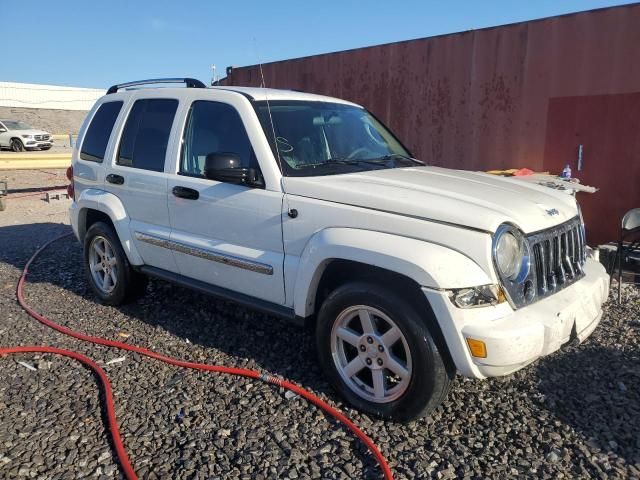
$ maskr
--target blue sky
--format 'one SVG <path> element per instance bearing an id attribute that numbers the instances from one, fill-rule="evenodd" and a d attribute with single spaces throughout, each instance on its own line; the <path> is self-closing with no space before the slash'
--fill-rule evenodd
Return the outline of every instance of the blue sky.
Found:
<path id="1" fill-rule="evenodd" d="M 228 65 L 240 66 L 485 27 L 634 2 L 595 0 L 538 0 L 534 1 L 474 0 L 424 1 L 328 0 L 319 2 L 289 1 L 256 2 L 241 0 L 223 1 L 108 0 L 99 2 L 90 0 L 48 1 L 0 0 L 2 16 L 2 60 L 0 64 L 0 80 L 103 88 L 115 83 L 144 78 L 168 76 L 192 76 L 207 82 L 211 79 L 210 64 L 216 64 L 221 75 Z"/>

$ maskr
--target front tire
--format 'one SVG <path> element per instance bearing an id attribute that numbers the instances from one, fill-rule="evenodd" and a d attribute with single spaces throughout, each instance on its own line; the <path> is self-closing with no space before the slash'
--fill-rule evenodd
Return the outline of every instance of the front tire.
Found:
<path id="1" fill-rule="evenodd" d="M 25 149 L 24 145 L 20 139 L 15 138 L 11 140 L 11 150 L 14 152 L 21 152 L 25 151 Z"/>
<path id="2" fill-rule="evenodd" d="M 104 305 L 119 305 L 135 299 L 144 293 L 146 288 L 147 278 L 143 275 L 133 270 L 123 250 L 117 235 L 112 227 L 102 222 L 96 222 L 90 226 L 85 236 L 84 243 L 84 264 L 87 280 L 95 294 Z"/>
<path id="3" fill-rule="evenodd" d="M 330 294 L 321 306 L 316 327 L 316 340 L 319 359 L 325 372 L 335 389 L 351 404 L 359 410 L 381 418 L 405 422 L 429 414 L 446 398 L 456 370 L 445 353 L 440 351 L 423 317 L 426 313 L 419 314 L 411 303 L 398 294 L 375 284 L 362 282 L 352 282 L 339 287 Z"/>

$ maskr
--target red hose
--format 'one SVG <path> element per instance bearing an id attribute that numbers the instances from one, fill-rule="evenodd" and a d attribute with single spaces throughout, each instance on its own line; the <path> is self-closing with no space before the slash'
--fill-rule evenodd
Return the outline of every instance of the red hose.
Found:
<path id="1" fill-rule="evenodd" d="M 24 297 L 24 287 L 30 266 L 40 253 L 52 243 L 71 234 L 64 234 L 49 241 L 37 250 L 26 263 L 17 286 L 17 294 L 18 302 L 27 313 L 41 323 L 62 333 L 77 339 L 100 345 L 104 345 L 134 352 L 178 367 L 215 372 L 258 379 L 294 392 L 330 415 L 347 427 L 354 435 L 360 439 L 376 459 L 382 470 L 386 480 L 392 480 L 393 476 L 385 458 L 370 438 L 358 427 L 342 413 L 312 393 L 295 384 L 285 380 L 253 370 L 189 362 L 166 356 L 145 348 L 99 337 L 92 336 L 77 332 L 52 321 L 29 306 Z M 131 466 L 120 436 L 113 406 L 113 399 L 109 382 L 105 373 L 95 362 L 75 352 L 48 347 L 37 347 L 17 347 L 0 349 L 0 355 L 21 352 L 47 352 L 60 354 L 79 360 L 92 368 L 101 379 L 105 392 L 107 413 L 109 422 L 109 427 L 117 455 L 126 478 L 130 480 L 138 478 Z"/>
<path id="2" fill-rule="evenodd" d="M 108 377 L 104 370 L 95 362 L 89 358 L 76 352 L 52 347 L 40 346 L 24 346 L 20 347 L 0 348 L 0 356 L 21 353 L 50 353 L 65 356 L 79 361 L 92 369 L 101 381 L 104 390 L 105 402 L 109 430 L 117 456 L 125 476 L 128 479 L 138 479 L 131 464 L 121 438 L 115 414 L 112 390 Z"/>

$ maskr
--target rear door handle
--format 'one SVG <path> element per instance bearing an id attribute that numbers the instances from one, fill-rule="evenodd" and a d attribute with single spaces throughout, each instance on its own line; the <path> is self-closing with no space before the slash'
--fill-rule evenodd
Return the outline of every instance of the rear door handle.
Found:
<path id="1" fill-rule="evenodd" d="M 123 184 L 125 180 L 122 176 L 115 174 L 110 174 L 106 176 L 106 181 L 110 183 L 118 185 L 122 185 Z"/>
<path id="2" fill-rule="evenodd" d="M 199 197 L 199 193 L 197 190 L 185 187 L 179 186 L 175 186 L 172 190 L 173 195 L 177 197 L 192 200 L 197 200 Z"/>

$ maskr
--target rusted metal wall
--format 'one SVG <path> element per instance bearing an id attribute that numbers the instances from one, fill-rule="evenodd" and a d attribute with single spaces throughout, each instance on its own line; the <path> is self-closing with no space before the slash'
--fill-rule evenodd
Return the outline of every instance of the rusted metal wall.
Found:
<path id="1" fill-rule="evenodd" d="M 535 170 L 544 170 L 548 111 L 551 97 L 587 96 L 640 92 L 640 3 L 510 25 L 265 64 L 263 70 L 267 87 L 291 88 L 345 98 L 365 106 L 389 125 L 417 157 L 432 164 L 464 169 L 483 170 L 495 168 L 528 167 Z M 260 86 L 259 66 L 235 68 L 223 83 L 231 85 Z M 637 190 L 626 189 L 623 184 L 619 192 L 623 208 L 640 206 Z M 598 235 L 597 242 L 615 236 L 611 230 Z M 565 160 L 575 168 L 575 157 Z M 606 157 L 597 161 L 612 161 Z"/>

